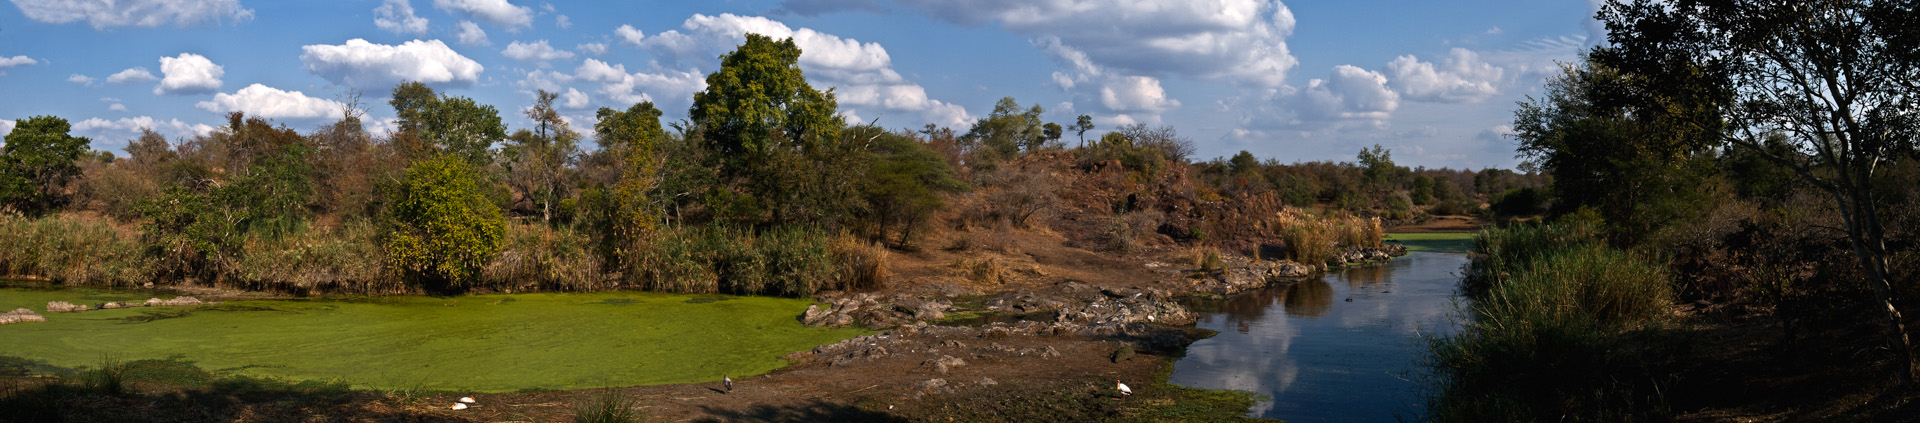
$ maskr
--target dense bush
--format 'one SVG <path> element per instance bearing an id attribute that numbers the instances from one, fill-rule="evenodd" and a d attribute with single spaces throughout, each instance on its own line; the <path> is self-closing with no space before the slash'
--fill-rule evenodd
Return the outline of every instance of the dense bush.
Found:
<path id="1" fill-rule="evenodd" d="M 135 286 L 151 280 L 155 268 L 137 235 L 123 230 L 111 221 L 64 215 L 30 218 L 8 213 L 0 213 L 0 267 L 7 275 L 43 277 L 59 282 L 77 285 Z"/>
<path id="2" fill-rule="evenodd" d="M 807 297 L 818 291 L 832 289 L 869 289 L 881 286 L 886 272 L 886 254 L 847 240 L 839 240 L 817 228 L 801 226 L 784 226 L 758 231 L 720 226 L 686 227 L 664 227 L 636 250 L 640 258 L 624 269 L 637 286 L 653 291 Z"/>
<path id="3" fill-rule="evenodd" d="M 477 282 L 481 271 L 502 248 L 505 235 L 505 219 L 499 207 L 489 199 L 476 170 L 459 156 L 439 155 L 417 163 L 407 171 L 405 177 L 389 196 L 391 203 L 381 222 L 384 233 L 382 248 L 394 267 L 410 278 L 435 289 L 464 288 Z"/>

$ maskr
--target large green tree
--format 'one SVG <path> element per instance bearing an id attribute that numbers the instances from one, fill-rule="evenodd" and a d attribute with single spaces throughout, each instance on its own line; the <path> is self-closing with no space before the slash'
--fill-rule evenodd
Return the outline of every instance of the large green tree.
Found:
<path id="1" fill-rule="evenodd" d="M 456 289 L 468 287 L 478 281 L 480 269 L 503 249 L 506 221 L 500 208 L 488 198 L 485 184 L 474 166 L 456 155 L 440 154 L 417 162 L 407 170 L 403 179 L 389 196 L 390 203 L 383 217 L 383 248 L 393 266 L 430 289 Z"/>
<path id="2" fill-rule="evenodd" d="M 1596 55 L 1595 60 L 1659 82 L 1651 87 L 1688 87 L 1666 82 L 1708 78 L 1732 100 L 1716 111 L 1727 118 L 1727 128 L 1718 134 L 1726 145 L 1751 151 L 1790 168 L 1806 182 L 1828 193 L 1844 220 L 1846 238 L 1867 277 L 1866 283 L 1895 357 L 1892 370 L 1905 385 L 1914 382 L 1914 355 L 1891 285 L 1887 242 L 1874 185 L 1876 171 L 1895 161 L 1912 159 L 1920 128 L 1920 54 L 1914 47 L 1920 39 L 1920 4 L 1904 0 L 1840 0 L 1805 2 L 1758 0 L 1610 0 L 1599 15 L 1607 24 L 1614 50 Z M 1772 134 L 1784 134 L 1792 154 L 1779 154 L 1767 144 Z M 1683 97 L 1687 90 L 1659 92 Z"/>
<path id="3" fill-rule="evenodd" d="M 64 191 L 66 184 L 81 172 L 76 162 L 89 151 L 90 139 L 68 135 L 71 127 L 65 119 L 52 116 L 36 116 L 17 122 L 14 130 L 5 136 L 5 145 L 0 148 L 0 203 L 17 211 L 29 214 L 42 214 L 62 206 L 68 199 Z"/>
<path id="4" fill-rule="evenodd" d="M 654 194 L 661 181 L 662 165 L 661 148 L 668 138 L 659 121 L 662 112 L 650 102 L 641 102 L 623 111 L 603 107 L 597 112 L 598 122 L 594 128 L 602 154 L 615 175 L 610 185 L 592 188 L 582 197 L 586 214 L 582 222 L 593 231 L 599 239 L 602 252 L 610 264 L 621 266 L 631 249 L 659 224 L 663 202 Z"/>
<path id="5" fill-rule="evenodd" d="M 1047 134 L 1040 118 L 1045 110 L 1037 104 L 1023 109 L 1013 97 L 1006 97 L 999 100 L 990 114 L 978 120 L 962 138 L 974 152 L 975 156 L 989 162 L 995 162 L 1016 157 L 1023 151 L 1032 151 L 1047 143 Z"/>
<path id="6" fill-rule="evenodd" d="M 513 133 L 501 150 L 501 157 L 507 172 L 505 180 L 534 209 L 538 210 L 543 222 L 552 222 L 558 203 L 568 196 L 571 164 L 578 151 L 578 133 L 574 132 L 553 106 L 553 102 L 559 95 L 543 90 L 537 90 L 534 105 L 525 111 L 526 116 L 536 124 L 532 129 L 523 129 Z"/>
<path id="7" fill-rule="evenodd" d="M 832 92 L 815 90 L 808 84 L 797 62 L 802 51 L 789 39 L 776 41 L 764 35 L 747 34 L 745 43 L 721 58 L 721 69 L 707 76 L 707 89 L 695 94 L 689 116 L 700 132 L 700 140 L 715 154 L 722 177 L 730 179 L 730 189 L 715 192 L 711 201 L 730 218 L 748 220 L 801 221 L 828 219 L 841 215 L 854 182 L 843 177 L 844 167 L 833 162 L 843 153 L 840 132 L 845 125 Z"/>
<path id="8" fill-rule="evenodd" d="M 506 127 L 494 106 L 480 104 L 467 97 L 438 95 L 430 88 L 419 82 L 407 82 L 396 87 L 389 102 L 395 109 L 398 116 L 399 137 L 413 139 L 422 147 L 428 147 L 457 157 L 477 167 L 483 167 L 492 163 L 492 145 L 507 138 Z M 407 152 L 414 157 L 428 157 L 427 152 Z"/>

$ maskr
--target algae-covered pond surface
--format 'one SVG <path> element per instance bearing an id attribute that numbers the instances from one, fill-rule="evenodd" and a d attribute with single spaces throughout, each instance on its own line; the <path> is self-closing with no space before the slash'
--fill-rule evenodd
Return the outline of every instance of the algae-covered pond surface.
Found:
<path id="1" fill-rule="evenodd" d="M 856 329 L 807 328 L 795 320 L 809 302 L 795 299 L 638 293 L 527 294 L 438 297 L 412 296 L 231 301 L 220 305 L 99 310 L 76 313 L 45 313 L 49 300 L 96 304 L 107 301 L 139 301 L 156 295 L 140 292 L 0 288 L 0 311 L 29 307 L 50 321 L 0 326 L 0 354 L 71 368 L 97 365 L 105 354 L 121 360 L 178 357 L 209 370 L 237 375 L 344 382 L 361 388 L 501 391 L 700 382 L 769 372 L 786 364 L 779 356 L 865 333 Z"/>

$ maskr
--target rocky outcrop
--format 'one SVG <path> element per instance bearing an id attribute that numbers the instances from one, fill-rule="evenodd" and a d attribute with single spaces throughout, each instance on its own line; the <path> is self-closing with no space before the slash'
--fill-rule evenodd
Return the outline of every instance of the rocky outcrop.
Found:
<path id="1" fill-rule="evenodd" d="M 45 317 L 41 316 L 29 309 L 23 308 L 19 308 L 0 315 L 0 325 L 27 322 L 44 322 L 48 320 Z"/>
<path id="2" fill-rule="evenodd" d="M 801 322 L 810 326 L 848 326 L 856 323 L 871 329 L 886 329 L 913 323 L 943 319 L 952 308 L 952 301 L 944 297 L 929 295 L 920 296 L 904 294 L 884 298 L 864 293 L 847 294 L 827 294 L 820 297 L 822 304 L 811 305 L 800 317 Z"/>
<path id="3" fill-rule="evenodd" d="M 75 312 L 99 309 L 114 309 L 140 307 L 163 306 L 217 305 L 221 303 L 203 301 L 191 296 L 180 296 L 172 299 L 164 300 L 157 298 L 151 298 L 143 302 L 107 302 L 96 307 L 83 304 L 78 305 L 62 301 L 52 301 L 47 304 L 47 312 Z"/>

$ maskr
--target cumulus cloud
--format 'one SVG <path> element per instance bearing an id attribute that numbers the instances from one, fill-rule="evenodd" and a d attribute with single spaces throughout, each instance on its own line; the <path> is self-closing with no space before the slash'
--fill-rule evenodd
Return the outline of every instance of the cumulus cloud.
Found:
<path id="1" fill-rule="evenodd" d="M 66 79 L 68 82 L 83 86 L 92 86 L 95 82 L 95 78 L 80 74 L 72 74 Z"/>
<path id="2" fill-rule="evenodd" d="M 23 55 L 18 55 L 10 57 L 0 57 L 0 75 L 4 75 L 4 70 L 8 68 L 26 65 L 37 65 L 39 61 Z"/>
<path id="3" fill-rule="evenodd" d="M 13 130 L 16 125 L 15 120 L 0 119 L 0 136 L 8 135 Z"/>
<path id="4" fill-rule="evenodd" d="M 576 50 L 580 51 L 587 54 L 591 54 L 595 56 L 604 56 L 608 50 L 608 46 L 604 43 L 584 43 L 576 46 Z"/>
<path id="5" fill-rule="evenodd" d="M 1142 111 L 1155 113 L 1178 107 L 1180 102 L 1168 98 L 1157 79 L 1143 76 L 1125 76 L 1117 79 L 1101 87 L 1101 104 L 1110 110 L 1121 111 Z"/>
<path id="6" fill-rule="evenodd" d="M 122 144 L 141 135 L 141 129 L 150 129 L 172 138 L 208 135 L 216 129 L 211 125 L 187 123 L 178 119 L 160 120 L 147 116 L 113 119 L 90 118 L 76 123 L 71 127 L 75 134 L 92 138 L 96 141 L 96 146 L 105 145 Z"/>
<path id="7" fill-rule="evenodd" d="M 197 103 L 196 108 L 218 114 L 224 114 L 232 112 L 242 112 L 248 115 L 272 119 L 313 119 L 340 116 L 345 107 L 342 103 L 331 100 L 310 97 L 299 91 L 286 91 L 256 83 L 232 93 L 218 93 L 210 100 Z"/>
<path id="8" fill-rule="evenodd" d="M 693 93 L 706 89 L 704 74 L 697 70 L 679 71 L 663 69 L 652 72 L 640 72 L 628 73 L 624 65 L 610 64 L 593 59 L 585 59 L 572 76 L 554 79 L 560 81 L 580 81 L 601 84 L 599 92 L 617 103 L 628 104 L 651 101 L 662 104 L 662 109 L 673 109 L 690 104 Z"/>
<path id="9" fill-rule="evenodd" d="M 1386 66 L 1390 86 L 1408 100 L 1448 103 L 1480 102 L 1500 93 L 1496 85 L 1501 83 L 1504 73 L 1503 69 L 1485 62 L 1475 52 L 1462 48 L 1454 48 L 1440 64 L 1419 61 L 1414 55 L 1400 56 Z"/>
<path id="10" fill-rule="evenodd" d="M 1298 64 L 1286 42 L 1295 27 L 1295 18 L 1287 6 L 1275 0 L 1218 0 L 1199 4 L 1182 0 L 1072 0 L 957 2 L 934 0 L 901 0 L 932 17 L 966 25 L 997 23 L 1008 30 L 1037 37 L 1050 36 L 1086 55 L 1087 59 L 1113 72 L 1126 75 L 1170 75 L 1200 79 L 1219 79 L 1264 88 L 1281 86 L 1287 73 Z"/>
<path id="11" fill-rule="evenodd" d="M 129 110 L 121 103 L 115 103 L 110 105 L 109 105 L 108 109 L 111 111 L 125 112 Z"/>
<path id="12" fill-rule="evenodd" d="M 496 26 L 506 28 L 511 32 L 520 28 L 531 27 L 532 23 L 533 12 L 530 8 L 513 5 L 505 0 L 434 0 L 434 7 L 444 11 L 461 14 L 471 19 L 483 21 Z"/>
<path id="13" fill-rule="evenodd" d="M 458 23 L 455 35 L 461 44 L 482 46 L 491 45 L 484 30 L 475 23 L 471 21 L 462 21 Z"/>
<path id="14" fill-rule="evenodd" d="M 559 15 L 555 17 L 555 27 L 562 29 L 570 29 L 573 25 L 570 19 L 567 15 Z"/>
<path id="15" fill-rule="evenodd" d="M 548 61 L 555 60 L 570 59 L 574 57 L 574 53 L 568 51 L 553 49 L 545 39 L 532 43 L 524 43 L 515 41 L 502 51 L 503 55 L 513 59 L 527 62 L 538 63 L 544 66 Z"/>
<path id="16" fill-rule="evenodd" d="M 723 14 L 716 16 L 696 14 L 686 20 L 680 29 L 644 36 L 639 30 L 624 26 L 615 33 L 622 42 L 640 47 L 668 63 L 690 62 L 703 65 L 717 65 L 713 58 L 744 43 L 746 33 L 757 33 L 778 39 L 791 38 L 802 52 L 798 63 L 818 88 L 835 87 L 843 111 L 870 108 L 875 112 L 897 112 L 918 115 L 922 121 L 947 126 L 966 126 L 973 118 L 960 106 L 929 98 L 924 88 L 908 80 L 891 68 L 891 59 L 884 47 L 877 43 L 866 43 L 805 28 L 794 29 L 780 22 L 766 18 Z"/>
<path id="17" fill-rule="evenodd" d="M 199 94 L 217 91 L 222 84 L 221 79 L 224 75 L 224 69 L 203 56 L 190 53 L 183 53 L 176 57 L 160 57 L 162 77 L 159 84 L 153 90 L 154 94 Z"/>
<path id="18" fill-rule="evenodd" d="M 591 102 L 590 97 L 586 94 L 574 88 L 568 88 L 567 91 L 560 96 L 561 107 L 569 109 L 583 109 L 588 107 Z"/>
<path id="19" fill-rule="evenodd" d="M 468 86 L 477 81 L 484 69 L 482 65 L 457 53 L 439 40 L 414 40 L 398 45 L 375 44 L 362 39 L 352 39 L 341 45 L 304 45 L 301 59 L 308 71 L 340 85 L 367 90 L 387 90 L 404 81 L 416 81 L 439 87 L 459 87 Z"/>
<path id="20" fill-rule="evenodd" d="M 83 20 L 96 29 L 124 26 L 155 27 L 168 24 L 180 26 L 190 26 L 205 22 L 218 22 L 224 19 L 243 21 L 253 18 L 253 10 L 243 8 L 238 0 L 12 0 L 27 18 L 41 22 L 61 24 Z"/>
<path id="21" fill-rule="evenodd" d="M 635 46 L 643 46 L 642 42 L 645 38 L 644 33 L 630 25 L 622 25 L 615 29 L 615 35 L 621 42 Z"/>
<path id="22" fill-rule="evenodd" d="M 134 67 L 118 72 L 107 77 L 106 81 L 110 83 L 121 84 L 127 83 L 148 82 L 158 80 L 150 71 L 143 67 Z"/>
<path id="23" fill-rule="evenodd" d="M 409 0 L 386 0 L 383 4 L 374 10 L 376 27 L 398 34 L 423 34 L 427 31 L 429 22 L 426 18 L 416 16 Z"/>
<path id="24" fill-rule="evenodd" d="M 1279 114 L 1283 119 L 1277 122 L 1282 127 L 1317 129 L 1344 124 L 1359 123 L 1381 126 L 1399 106 L 1400 95 L 1387 87 L 1388 79 L 1380 73 L 1349 65 L 1335 66 L 1327 79 L 1311 79 L 1304 88 L 1284 87 L 1277 101 L 1283 109 Z"/>

